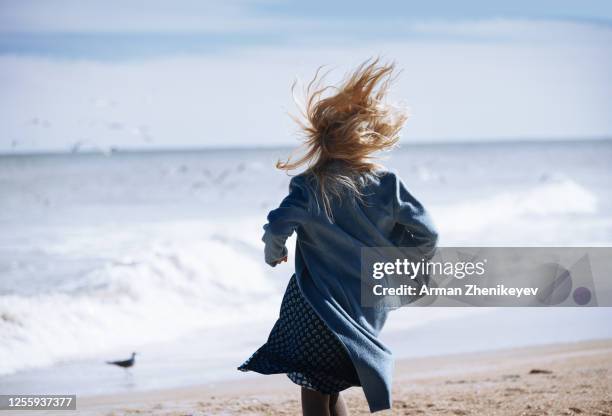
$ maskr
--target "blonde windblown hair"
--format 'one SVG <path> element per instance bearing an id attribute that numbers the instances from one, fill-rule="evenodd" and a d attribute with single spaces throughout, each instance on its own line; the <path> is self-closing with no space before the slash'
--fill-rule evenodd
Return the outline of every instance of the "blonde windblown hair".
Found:
<path id="1" fill-rule="evenodd" d="M 301 117 L 293 117 L 300 127 L 304 135 L 303 155 L 295 159 L 291 156 L 285 161 L 278 161 L 276 167 L 288 172 L 306 165 L 316 180 L 324 211 L 328 218 L 332 219 L 330 198 L 336 197 L 340 198 L 344 191 L 350 191 L 356 198 L 361 198 L 360 179 L 367 174 L 374 173 L 378 166 L 373 160 L 373 153 L 393 148 L 399 140 L 399 132 L 407 118 L 406 113 L 386 103 L 385 98 L 391 83 L 394 79 L 395 64 L 381 64 L 379 58 L 367 60 L 360 65 L 338 86 L 322 86 L 323 77 L 319 77 L 320 68 L 307 87 L 305 93 L 305 101 L 301 109 Z"/>

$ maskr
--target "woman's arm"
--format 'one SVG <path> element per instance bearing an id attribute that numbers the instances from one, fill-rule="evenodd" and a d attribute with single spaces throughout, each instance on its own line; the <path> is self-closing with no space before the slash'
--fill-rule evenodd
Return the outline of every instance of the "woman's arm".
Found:
<path id="1" fill-rule="evenodd" d="M 297 176 L 292 179 L 290 183 L 288 196 L 284 198 L 279 207 L 268 214 L 268 222 L 264 227 L 264 234 L 262 240 L 265 244 L 264 250 L 266 263 L 274 267 L 283 261 L 287 260 L 288 251 L 285 245 L 286 241 L 300 225 L 304 223 L 308 218 L 308 192 L 301 177 Z"/>
<path id="2" fill-rule="evenodd" d="M 411 234 L 416 244 L 422 251 L 423 255 L 427 258 L 431 258 L 434 254 L 438 239 L 438 235 L 431 218 L 423 206 L 417 199 L 412 196 L 400 179 L 396 176 L 395 214 L 396 222 L 404 226 L 405 230 Z"/>

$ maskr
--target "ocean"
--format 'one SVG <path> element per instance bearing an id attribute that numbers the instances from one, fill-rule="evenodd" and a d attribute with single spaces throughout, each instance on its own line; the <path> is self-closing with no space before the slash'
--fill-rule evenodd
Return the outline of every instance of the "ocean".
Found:
<path id="1" fill-rule="evenodd" d="M 292 272 L 291 262 L 272 269 L 264 264 L 260 237 L 267 212 L 277 206 L 287 190 L 290 177 L 274 169 L 274 161 L 290 154 L 290 149 L 279 148 L 68 154 L 0 155 L 0 393 L 59 393 L 96 394 L 208 383 L 235 377 L 253 377 L 234 370 L 265 340 L 277 314 L 283 290 Z M 439 230 L 442 246 L 612 246 L 612 140 L 557 142 L 520 142 L 425 144 L 406 145 L 385 156 L 380 162 L 398 172 L 414 195 L 428 207 Z M 414 357 L 526 345 L 612 337 L 611 308 L 476 309 L 408 308 L 393 313 L 383 336 L 398 357 Z M 132 351 L 138 351 L 137 364 L 129 374 L 104 364 L 105 360 L 127 358 Z"/>

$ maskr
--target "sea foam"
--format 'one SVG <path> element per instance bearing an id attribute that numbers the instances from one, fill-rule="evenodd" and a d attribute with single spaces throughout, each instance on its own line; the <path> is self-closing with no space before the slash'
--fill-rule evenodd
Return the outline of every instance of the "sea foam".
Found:
<path id="1" fill-rule="evenodd" d="M 174 224 L 158 228 L 161 235 L 169 229 L 177 240 L 161 242 L 140 241 L 137 250 L 87 272 L 73 283 L 34 295 L 6 294 L 0 296 L 0 367 L 0 374 L 6 374 L 23 368 L 47 365 L 66 359 L 86 358 L 125 347 L 130 349 L 137 345 L 173 339 L 196 329 L 217 327 L 232 323 L 245 323 L 270 318 L 275 308 L 270 308 L 269 299 L 278 297 L 279 287 L 270 280 L 263 269 L 263 263 L 237 242 L 231 243 L 215 236 L 209 227 L 196 224 Z"/>

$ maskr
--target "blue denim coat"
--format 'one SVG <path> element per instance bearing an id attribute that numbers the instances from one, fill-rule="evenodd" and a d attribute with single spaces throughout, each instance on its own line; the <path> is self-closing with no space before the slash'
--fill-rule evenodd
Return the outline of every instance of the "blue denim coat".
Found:
<path id="1" fill-rule="evenodd" d="M 343 199 L 331 198 L 332 220 L 328 217 L 320 206 L 316 182 L 310 173 L 304 173 L 292 178 L 288 195 L 277 208 L 268 214 L 268 223 L 264 227 L 265 258 L 267 263 L 272 265 L 287 254 L 286 241 L 293 232 L 297 232 L 295 263 L 296 276 L 301 292 L 322 319 L 344 344 L 355 367 L 371 411 L 385 410 L 391 407 L 391 386 L 394 361 L 391 352 L 377 337 L 386 320 L 388 310 L 361 306 L 361 247 L 418 246 L 434 252 L 437 240 L 437 235 L 429 216 L 423 207 L 408 191 L 397 175 L 389 171 L 380 171 L 364 180 L 361 199 L 347 197 Z"/>

